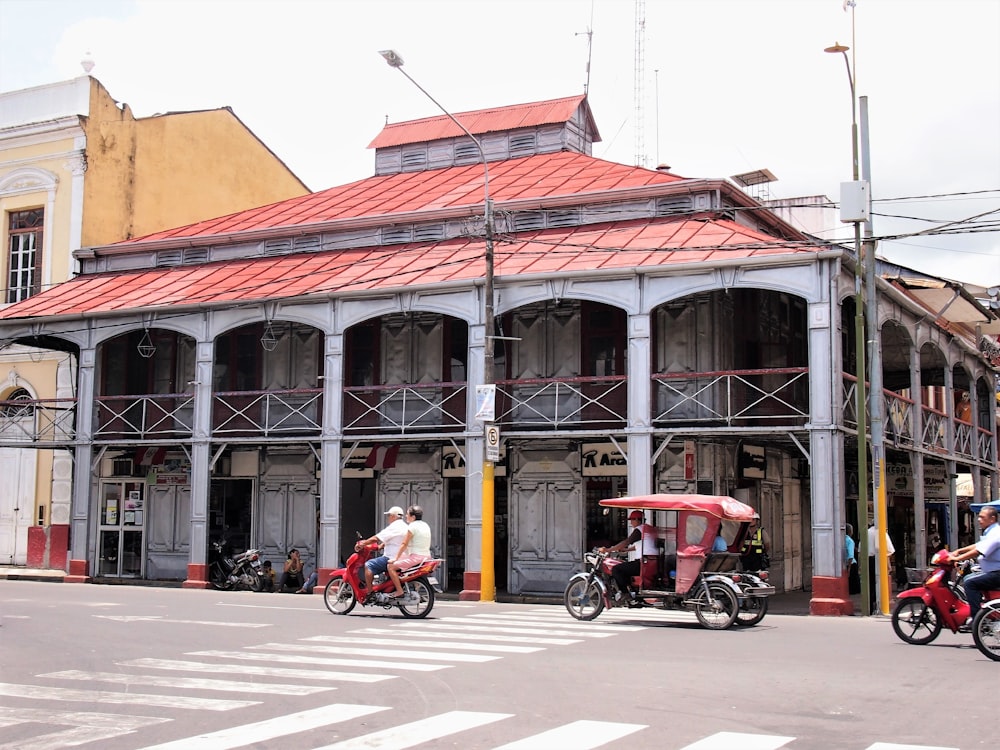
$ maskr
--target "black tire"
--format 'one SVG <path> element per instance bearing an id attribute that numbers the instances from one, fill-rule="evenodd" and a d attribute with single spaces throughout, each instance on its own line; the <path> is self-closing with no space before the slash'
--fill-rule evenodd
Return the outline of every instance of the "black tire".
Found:
<path id="1" fill-rule="evenodd" d="M 217 590 L 224 591 L 231 590 L 232 584 L 225 575 L 218 564 L 215 563 L 210 567 L 209 582 L 212 587 Z"/>
<path id="2" fill-rule="evenodd" d="M 988 658 L 995 661 L 1000 661 L 1000 605 L 989 607 L 983 607 L 977 614 L 972 624 L 972 632 L 974 641 L 978 649 Z"/>
<path id="3" fill-rule="evenodd" d="M 408 618 L 424 618 L 430 613 L 434 605 L 435 597 L 435 591 L 425 577 L 419 577 L 404 584 L 404 603 L 406 597 L 415 592 L 419 595 L 419 602 L 411 604 L 399 603 L 398 607 L 403 615 Z"/>
<path id="4" fill-rule="evenodd" d="M 605 605 L 600 587 L 592 581 L 588 588 L 586 579 L 576 579 L 570 581 L 564 593 L 564 605 L 571 616 L 582 621 L 589 621 L 594 619 L 602 612 Z"/>
<path id="5" fill-rule="evenodd" d="M 921 599 L 916 597 L 908 597 L 898 601 L 893 610 L 891 617 L 893 630 L 900 639 L 907 643 L 914 645 L 925 645 L 936 639 L 942 630 L 942 624 L 936 612 Z"/>
<path id="6" fill-rule="evenodd" d="M 750 627 L 758 624 L 764 617 L 768 610 L 768 597 L 745 597 L 741 601 L 735 625 Z"/>
<path id="7" fill-rule="evenodd" d="M 328 610 L 334 614 L 345 615 L 352 611 L 358 601 L 353 587 L 339 575 L 330 579 L 324 589 L 323 600 Z"/>
<path id="8" fill-rule="evenodd" d="M 703 589 L 698 595 L 695 602 L 695 614 L 700 624 L 704 627 L 709 629 L 720 630 L 730 628 L 736 620 L 739 612 L 739 603 L 736 595 L 728 586 L 718 583 L 709 583 L 707 592 Z"/>

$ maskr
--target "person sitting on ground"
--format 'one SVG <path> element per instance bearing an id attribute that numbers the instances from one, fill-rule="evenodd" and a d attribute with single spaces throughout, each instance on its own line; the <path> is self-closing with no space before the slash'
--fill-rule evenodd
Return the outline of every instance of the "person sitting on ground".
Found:
<path id="1" fill-rule="evenodd" d="M 289 551 L 287 560 L 285 562 L 283 572 L 279 580 L 276 592 L 280 593 L 284 591 L 286 587 L 296 590 L 301 588 L 304 584 L 304 564 L 297 549 L 294 548 Z"/>
<path id="2" fill-rule="evenodd" d="M 368 560 L 365 564 L 365 578 L 366 588 L 370 591 L 372 587 L 374 575 L 388 573 L 388 565 L 397 555 L 408 530 L 408 526 L 403 519 L 403 509 L 398 506 L 394 506 L 384 513 L 388 518 L 389 524 L 374 536 L 356 543 L 355 551 L 359 552 L 367 545 L 377 543 L 384 546 L 383 555 Z M 397 589 L 401 588 L 397 581 Z"/>
<path id="3" fill-rule="evenodd" d="M 406 519 L 408 523 L 407 532 L 396 556 L 390 563 L 387 571 L 396 587 L 395 596 L 401 596 L 403 591 L 399 575 L 400 571 L 422 563 L 431 558 L 431 528 L 422 518 L 423 514 L 422 506 L 412 505 L 406 510 Z"/>
<path id="4" fill-rule="evenodd" d="M 299 594 L 311 594 L 318 581 L 318 571 L 313 571 L 302 586 L 294 593 Z"/>
<path id="5" fill-rule="evenodd" d="M 261 575 L 262 579 L 262 591 L 269 592 L 274 590 L 276 576 L 271 561 L 267 560 L 262 563 L 262 570 Z"/>

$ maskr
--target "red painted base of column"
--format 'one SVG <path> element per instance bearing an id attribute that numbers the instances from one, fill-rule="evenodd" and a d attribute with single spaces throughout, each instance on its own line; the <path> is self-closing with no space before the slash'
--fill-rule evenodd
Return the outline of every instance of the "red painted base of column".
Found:
<path id="1" fill-rule="evenodd" d="M 481 573 L 477 571 L 468 571 L 463 573 L 463 589 L 459 594 L 459 601 L 479 601 L 481 596 Z"/>
<path id="2" fill-rule="evenodd" d="M 69 574 L 62 579 L 66 583 L 88 583 L 92 580 L 89 574 L 89 565 L 87 560 L 70 559 L 68 568 Z"/>
<path id="3" fill-rule="evenodd" d="M 208 566 L 205 564 L 189 564 L 187 565 L 188 577 L 182 584 L 182 588 L 199 589 L 206 589 L 210 586 L 206 575 Z"/>
<path id="4" fill-rule="evenodd" d="M 848 594 L 848 580 L 846 574 L 838 577 L 813 576 L 813 595 L 810 601 L 810 614 L 820 616 L 841 616 L 854 614 L 854 606 Z"/>
<path id="5" fill-rule="evenodd" d="M 69 556 L 69 544 L 70 526 L 67 524 L 56 524 L 49 527 L 48 562 L 48 568 L 66 570 Z"/>
<path id="6" fill-rule="evenodd" d="M 332 574 L 335 569 L 333 568 L 318 568 L 317 570 L 318 578 L 316 587 L 314 588 L 314 592 L 321 592 L 329 581 Z"/>
<path id="7" fill-rule="evenodd" d="M 26 567 L 31 568 L 38 569 L 47 568 L 45 560 L 48 537 L 45 527 L 39 526 L 32 526 L 27 528 L 27 548 Z"/>

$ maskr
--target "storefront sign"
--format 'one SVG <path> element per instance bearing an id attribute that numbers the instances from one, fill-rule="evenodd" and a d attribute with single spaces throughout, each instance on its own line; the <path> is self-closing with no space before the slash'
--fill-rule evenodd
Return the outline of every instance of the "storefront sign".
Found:
<path id="1" fill-rule="evenodd" d="M 896 464 L 886 462 L 886 492 L 899 497 L 913 497 L 914 487 L 912 468 L 907 464 Z M 948 477 L 944 466 L 929 464 L 924 466 L 924 499 L 946 499 L 950 497 Z"/>
<path id="2" fill-rule="evenodd" d="M 763 446 L 750 445 L 741 443 L 739 453 L 739 466 L 741 477 L 749 479 L 766 479 L 766 459 L 765 450 Z"/>
<path id="3" fill-rule="evenodd" d="M 628 465 L 626 455 L 612 443 L 602 443 L 594 444 L 581 444 L 581 464 L 583 476 L 627 476 Z"/>
<path id="4" fill-rule="evenodd" d="M 447 445 L 442 448 L 441 454 L 442 458 L 442 478 L 463 478 L 466 474 L 466 464 L 463 453 L 451 445 Z M 494 462 L 494 477 L 500 477 L 506 476 L 506 448 L 501 444 L 499 453 L 500 459 Z"/>
<path id="5" fill-rule="evenodd" d="M 342 467 L 341 474 L 342 478 L 373 478 L 375 474 L 373 467 L 367 467 L 368 458 L 372 448 L 359 446 L 352 451 L 351 448 L 342 448 L 341 454 L 342 462 Z"/>

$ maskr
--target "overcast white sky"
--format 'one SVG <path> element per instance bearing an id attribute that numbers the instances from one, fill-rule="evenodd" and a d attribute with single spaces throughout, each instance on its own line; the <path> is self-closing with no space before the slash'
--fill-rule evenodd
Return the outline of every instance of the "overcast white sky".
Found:
<path id="1" fill-rule="evenodd" d="M 641 151 L 647 167 L 666 162 L 677 175 L 720 178 L 764 167 L 778 176 L 770 191 L 775 199 L 824 194 L 839 200 L 839 183 L 851 179 L 850 85 L 842 56 L 822 52 L 836 41 L 853 46 L 857 94 L 869 98 L 875 235 L 900 235 L 990 212 L 958 233 L 880 242 L 879 256 L 942 277 L 989 286 L 1000 283 L 1000 0 L 856 0 L 854 33 L 842 0 L 645 0 L 643 149 L 636 137 L 636 21 L 631 0 L 0 0 L 0 92 L 74 78 L 87 51 L 96 63 L 92 73 L 139 117 L 161 112 L 230 107 L 313 191 L 373 175 L 374 153 L 366 148 L 385 123 L 438 114 L 433 104 L 376 53 L 394 47 L 405 59 L 407 72 L 452 112 L 581 94 L 587 81 L 588 31 L 592 32 L 589 97 L 603 141 L 593 148 L 597 157 L 634 165 Z M 853 231 L 845 224 L 836 235 L 849 241 Z"/>

